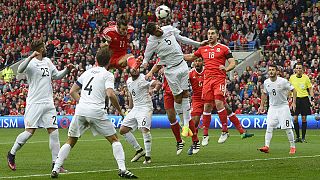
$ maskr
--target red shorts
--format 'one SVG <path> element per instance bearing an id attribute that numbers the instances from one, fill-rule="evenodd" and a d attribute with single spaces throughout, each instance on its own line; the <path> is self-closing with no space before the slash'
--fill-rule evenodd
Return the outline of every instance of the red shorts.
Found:
<path id="1" fill-rule="evenodd" d="M 203 114 L 204 108 L 204 104 L 209 103 L 211 103 L 214 110 L 215 106 L 215 105 L 214 101 L 205 101 L 201 99 L 192 99 L 192 104 L 191 115 L 192 117 L 197 116 L 201 116 Z"/>
<path id="2" fill-rule="evenodd" d="M 202 100 L 194 100 L 193 98 L 192 102 L 191 115 L 192 117 L 197 116 L 201 116 L 203 114 L 204 106 L 204 101 Z"/>
<path id="3" fill-rule="evenodd" d="M 208 77 L 210 78 L 205 78 L 203 84 L 202 99 L 206 101 L 220 100 L 223 101 L 225 100 L 224 95 L 225 97 L 226 89 L 226 79 L 224 78 L 218 78 Z"/>
<path id="4" fill-rule="evenodd" d="M 112 69 L 110 68 L 121 69 L 125 67 L 119 65 L 119 62 L 121 59 L 122 58 L 128 54 L 114 54 L 111 56 L 109 68 Z"/>
<path id="5" fill-rule="evenodd" d="M 164 99 L 164 106 L 165 110 L 172 109 L 174 108 L 174 97 L 171 91 L 171 93 L 170 93 L 166 91 L 165 90 L 163 95 Z"/>

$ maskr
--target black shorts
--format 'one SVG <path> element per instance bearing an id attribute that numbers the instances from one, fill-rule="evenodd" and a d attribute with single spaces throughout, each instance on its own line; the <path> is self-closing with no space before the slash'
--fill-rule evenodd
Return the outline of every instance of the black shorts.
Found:
<path id="1" fill-rule="evenodd" d="M 303 116 L 311 115 L 311 105 L 310 101 L 308 97 L 297 97 L 296 102 L 296 109 L 294 113 L 294 115 L 298 116 L 299 115 L 301 114 Z"/>

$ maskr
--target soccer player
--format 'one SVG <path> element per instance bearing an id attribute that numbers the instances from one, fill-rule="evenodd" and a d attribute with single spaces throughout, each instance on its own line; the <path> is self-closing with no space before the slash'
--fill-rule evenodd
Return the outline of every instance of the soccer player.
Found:
<path id="1" fill-rule="evenodd" d="M 121 69 L 125 67 L 129 58 L 133 58 L 135 57 L 131 54 L 127 54 L 128 46 L 128 35 L 129 35 L 134 32 L 134 28 L 133 27 L 128 25 L 128 22 L 124 15 L 121 15 L 118 19 L 117 24 L 115 25 L 110 26 L 104 29 L 102 34 L 103 38 L 107 41 L 101 46 L 109 46 L 109 47 L 112 52 L 112 56 L 110 62 L 109 68 L 112 69 L 112 68 Z"/>
<path id="2" fill-rule="evenodd" d="M 31 45 L 33 53 L 20 64 L 18 68 L 18 73 L 24 73 L 27 75 L 27 79 L 29 86 L 28 94 L 26 102 L 26 110 L 24 115 L 25 131 L 18 135 L 13 146 L 7 156 L 7 162 L 10 169 L 16 170 L 15 158 L 17 151 L 21 149 L 24 144 L 30 139 L 38 128 L 43 128 L 47 129 L 49 136 L 49 145 L 52 156 L 52 166 L 54 166 L 60 147 L 57 119 L 57 115 L 53 100 L 53 91 L 51 81 L 53 79 L 61 79 L 72 69 L 73 65 L 68 65 L 63 71 L 58 71 L 50 59 L 46 57 L 46 50 L 44 42 L 41 40 L 34 40 Z M 59 172 L 66 172 L 62 167 Z"/>
<path id="3" fill-rule="evenodd" d="M 126 169 L 125 162 L 125 157 L 122 145 L 117 138 L 116 131 L 112 123 L 105 116 L 104 105 L 105 107 L 105 97 L 108 96 L 113 106 L 117 109 L 121 116 L 124 116 L 114 91 L 114 78 L 113 74 L 107 71 L 111 54 L 107 47 L 103 47 L 97 52 L 96 59 L 99 66 L 90 69 L 84 72 L 73 85 L 70 91 L 72 98 L 76 100 L 77 104 L 74 116 L 70 125 L 68 133 L 68 138 L 65 144 L 61 147 L 54 167 L 51 174 L 51 178 L 57 178 L 59 170 L 68 156 L 71 150 L 77 142 L 78 138 L 88 129 L 90 128 L 94 136 L 95 135 L 99 134 L 103 136 L 112 144 L 113 154 L 117 162 L 119 170 L 118 176 L 125 178 L 137 178 L 136 176 Z M 81 96 L 80 98 L 79 91 L 81 88 Z"/>
<path id="4" fill-rule="evenodd" d="M 280 124 L 281 129 L 285 129 L 290 143 L 290 149 L 289 153 L 294 155 L 296 151 L 294 139 L 294 135 L 292 129 L 292 123 L 290 109 L 287 98 L 289 91 L 293 91 L 293 96 L 292 109 L 295 110 L 296 104 L 296 99 L 297 93 L 293 86 L 285 79 L 277 76 L 277 67 L 274 65 L 269 65 L 268 72 L 269 78 L 265 80 L 263 85 L 264 87 L 262 91 L 261 99 L 261 103 L 259 109 L 261 111 L 263 111 L 267 95 L 269 96 L 269 108 L 267 114 L 267 128 L 265 136 L 265 146 L 259 149 L 262 152 L 267 153 L 269 152 L 270 142 L 272 137 L 273 129 L 277 128 Z"/>
<path id="5" fill-rule="evenodd" d="M 192 103 L 191 114 L 192 118 L 195 122 L 195 127 L 198 127 L 201 115 L 203 114 L 204 106 L 205 102 L 202 99 L 203 84 L 204 78 L 204 73 L 205 69 L 203 66 L 203 62 L 202 58 L 197 58 L 194 62 L 195 66 L 196 67 L 189 71 L 189 78 L 193 93 L 192 98 Z M 240 121 L 237 117 L 232 111 L 225 101 L 224 100 L 224 105 L 227 111 L 230 121 L 233 122 L 236 128 L 239 132 L 242 138 L 252 137 L 253 135 L 246 132 L 245 131 L 241 125 Z M 211 117 L 208 122 L 208 120 L 203 122 L 204 126 L 202 145 L 204 146 L 208 145 L 209 138 L 208 131 L 210 125 L 211 119 Z M 211 102 L 213 108 L 215 108 L 215 106 L 214 102 Z"/>
<path id="6" fill-rule="evenodd" d="M 153 105 L 149 91 L 152 87 L 154 89 L 160 82 L 153 80 L 150 82 L 146 80 L 144 75 L 139 72 L 139 62 L 137 62 L 133 59 L 127 62 L 130 69 L 130 73 L 131 77 L 128 78 L 127 83 L 127 87 L 129 91 L 129 107 L 130 111 L 125 118 L 120 128 L 120 134 L 124 136 L 125 140 L 132 145 L 136 152 L 135 156 L 132 158 L 131 162 L 137 162 L 141 157 L 145 156 L 145 160 L 142 164 L 147 164 L 151 163 L 151 151 L 152 137 L 150 132 L 152 116 L 153 109 Z M 141 130 L 143 136 L 144 142 L 145 151 L 141 147 L 132 133 L 132 131 L 136 130 L 137 128 Z"/>
<path id="7" fill-rule="evenodd" d="M 307 127 L 307 115 L 311 115 L 311 108 L 310 110 L 311 105 L 310 101 L 313 101 L 314 94 L 312 85 L 308 76 L 304 74 L 304 70 L 302 64 L 300 63 L 296 63 L 295 65 L 295 69 L 296 73 L 292 75 L 291 76 L 289 80 L 290 82 L 296 90 L 297 92 L 297 105 L 296 109 L 294 113 L 294 127 L 296 134 L 296 138 L 295 142 L 307 142 L 305 138 Z M 302 121 L 302 140 L 300 137 L 298 118 L 298 117 L 301 113 Z M 309 99 L 308 95 L 309 97 L 310 95 L 310 100 Z"/>
<path id="8" fill-rule="evenodd" d="M 209 128 L 211 120 L 211 112 L 213 108 L 213 103 L 215 103 L 222 126 L 222 132 L 220 137 L 217 143 L 224 143 L 229 136 L 227 125 L 228 119 L 228 114 L 230 119 L 237 128 L 241 126 L 240 122 L 234 113 L 228 113 L 226 109 L 224 104 L 225 100 L 226 82 L 226 72 L 228 72 L 235 68 L 236 62 L 232 55 L 230 49 L 225 45 L 218 43 L 217 40 L 218 36 L 216 28 L 211 27 L 207 33 L 209 45 L 204 46 L 200 47 L 197 51 L 192 54 L 185 54 L 184 59 L 188 61 L 192 61 L 200 57 L 204 59 L 205 68 L 202 94 L 202 98 L 205 102 L 204 106 L 203 119 L 204 124 L 205 128 Z M 253 134 L 248 134 L 243 131 L 242 135 L 244 139 L 248 136 L 253 136 Z M 224 67 L 227 60 L 229 63 L 228 67 Z"/>
<path id="9" fill-rule="evenodd" d="M 177 150 L 176 152 L 178 156 L 182 152 L 185 142 L 181 139 L 180 130 L 180 125 L 177 119 L 176 118 L 176 112 L 174 108 L 174 97 L 166 79 L 165 75 L 163 78 L 163 83 L 162 87 L 163 89 L 164 105 L 172 131 L 176 139 L 177 145 L 176 144 Z M 188 136 L 192 136 L 192 144 L 189 150 L 188 149 L 188 154 L 190 155 L 198 153 L 200 149 L 200 145 L 198 137 L 196 130 L 194 121 L 191 119 L 189 122 L 190 132 L 192 132 L 188 134 Z M 157 72 L 161 69 L 162 66 L 157 64 L 159 62 L 157 62 L 150 71 L 153 74 Z M 182 121 L 182 119 L 179 120 Z"/>
<path id="10" fill-rule="evenodd" d="M 184 121 L 184 126 L 182 130 L 182 136 L 188 136 L 189 132 L 189 121 L 191 120 L 190 113 L 190 105 L 188 97 L 189 96 L 188 89 L 188 71 L 189 71 L 187 63 L 183 59 L 183 54 L 180 46 L 177 41 L 198 47 L 202 44 L 192 40 L 186 37 L 181 36 L 179 30 L 169 25 L 164 26 L 160 28 L 157 24 L 153 22 L 149 22 L 147 25 L 146 32 L 150 34 L 146 48 L 143 63 L 146 64 L 151 58 L 155 52 L 160 59 L 158 64 L 165 66 L 164 73 L 168 82 L 168 84 L 174 96 L 174 106 L 177 113 Z M 147 79 L 153 76 L 153 74 L 149 72 L 146 76 Z M 203 44 L 207 42 L 202 42 Z"/>

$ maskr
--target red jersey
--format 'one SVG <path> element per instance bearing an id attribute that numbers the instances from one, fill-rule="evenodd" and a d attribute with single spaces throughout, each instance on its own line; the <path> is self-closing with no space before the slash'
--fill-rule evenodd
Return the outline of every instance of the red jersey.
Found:
<path id="1" fill-rule="evenodd" d="M 221 77 L 225 78 L 226 76 L 226 71 L 222 70 L 219 69 L 220 64 L 221 65 L 225 66 L 226 60 L 232 57 L 231 51 L 230 51 L 229 47 L 220 43 L 218 43 L 214 46 L 208 46 L 210 45 L 199 47 L 198 50 L 193 54 L 198 57 L 202 57 L 204 59 L 204 63 L 206 68 L 205 72 L 205 76 Z"/>
<path id="2" fill-rule="evenodd" d="M 201 100 L 202 94 L 203 83 L 204 77 L 204 67 L 201 73 L 197 72 L 195 68 L 194 68 L 189 71 L 189 77 L 190 83 L 192 87 L 193 95 L 192 94 L 192 99 Z"/>
<path id="3" fill-rule="evenodd" d="M 117 26 L 115 25 L 107 27 L 103 31 L 103 37 L 111 41 L 109 45 L 109 47 L 112 51 L 113 52 L 113 56 L 119 56 L 127 54 L 129 36 L 134 30 L 135 29 L 131 26 L 128 26 L 128 34 L 123 36 L 118 33 Z"/>

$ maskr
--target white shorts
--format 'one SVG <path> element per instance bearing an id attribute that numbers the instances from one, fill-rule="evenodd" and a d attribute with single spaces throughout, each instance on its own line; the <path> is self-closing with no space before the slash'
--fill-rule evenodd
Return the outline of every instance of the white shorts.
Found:
<path id="1" fill-rule="evenodd" d="M 69 127 L 68 134 L 69 137 L 80 137 L 87 129 L 91 129 L 93 135 L 95 136 L 99 134 L 105 137 L 111 136 L 117 133 L 112 123 L 107 119 L 101 120 L 103 119 L 99 119 L 88 117 L 78 115 L 74 115 L 76 116 L 73 116 L 72 121 Z"/>
<path id="2" fill-rule="evenodd" d="M 164 72 L 166 78 L 169 86 L 174 96 L 181 94 L 183 90 L 188 90 L 189 88 L 189 69 L 187 64 L 184 60 L 181 64 L 175 67 L 170 68 L 166 68 Z"/>
<path id="3" fill-rule="evenodd" d="M 122 125 L 130 128 L 134 131 L 135 130 L 138 128 L 146 128 L 150 130 L 151 126 L 151 121 L 152 117 L 153 109 L 148 107 L 134 107 L 127 115 L 124 119 Z"/>
<path id="4" fill-rule="evenodd" d="M 267 114 L 267 126 L 274 128 L 277 128 L 279 125 L 281 129 L 289 129 L 293 127 L 292 119 L 289 106 L 288 105 L 284 105 L 282 106 L 270 107 Z"/>
<path id="5" fill-rule="evenodd" d="M 57 119 L 57 115 L 56 110 L 53 104 L 49 103 L 47 104 L 43 103 L 45 104 L 28 104 L 26 105 L 26 109 L 24 117 L 24 120 L 25 128 L 58 128 Z"/>

